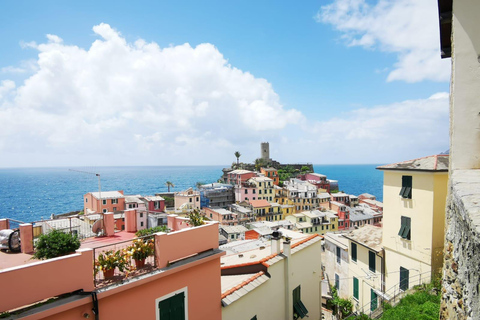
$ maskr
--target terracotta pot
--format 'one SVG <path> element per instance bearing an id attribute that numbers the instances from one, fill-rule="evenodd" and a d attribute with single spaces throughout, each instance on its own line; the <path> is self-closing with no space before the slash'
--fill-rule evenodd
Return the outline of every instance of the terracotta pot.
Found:
<path id="1" fill-rule="evenodd" d="M 114 275 L 114 273 L 115 269 L 107 269 L 109 270 L 104 270 L 103 273 L 105 279 L 108 279 L 113 277 Z"/>
<path id="2" fill-rule="evenodd" d="M 135 259 L 135 264 L 137 269 L 142 268 L 144 267 L 145 263 L 145 259 L 143 259 L 139 260 Z"/>

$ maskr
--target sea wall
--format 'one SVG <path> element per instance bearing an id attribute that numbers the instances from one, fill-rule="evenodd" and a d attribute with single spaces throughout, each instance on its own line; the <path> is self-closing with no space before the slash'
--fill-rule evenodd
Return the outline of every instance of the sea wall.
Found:
<path id="1" fill-rule="evenodd" d="M 480 299 L 479 295 L 480 287 L 480 205 L 480 170 L 454 170 L 450 177 L 450 193 L 447 201 L 446 216 L 446 224 L 442 295 L 440 319 L 480 319 Z"/>

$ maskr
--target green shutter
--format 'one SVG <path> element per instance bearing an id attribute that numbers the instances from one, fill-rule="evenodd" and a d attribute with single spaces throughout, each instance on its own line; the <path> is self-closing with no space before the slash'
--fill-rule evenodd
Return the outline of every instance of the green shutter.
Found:
<path id="1" fill-rule="evenodd" d="M 402 267 L 400 267 L 400 289 L 404 291 L 406 291 L 409 287 L 409 270 Z"/>
<path id="2" fill-rule="evenodd" d="M 183 291 L 169 298 L 164 300 L 160 301 L 158 305 L 159 311 L 160 320 L 185 320 L 185 295 Z"/>
<path id="3" fill-rule="evenodd" d="M 373 311 L 377 309 L 378 303 L 377 298 L 377 294 L 373 291 L 375 290 L 371 289 L 371 311 Z"/>
<path id="4" fill-rule="evenodd" d="M 373 272 L 377 271 L 376 270 L 376 268 L 375 253 L 373 251 L 369 251 L 369 270 Z"/>
<path id="5" fill-rule="evenodd" d="M 355 243 L 351 243 L 351 248 L 352 252 L 351 253 L 352 261 L 357 261 L 357 244 Z"/>
<path id="6" fill-rule="evenodd" d="M 400 192 L 400 196 L 401 196 L 404 198 L 411 199 L 412 195 L 412 176 L 402 176 L 402 187 Z"/>
<path id="7" fill-rule="evenodd" d="M 353 277 L 353 294 L 354 298 L 358 300 L 359 298 L 359 282 L 357 278 Z"/>

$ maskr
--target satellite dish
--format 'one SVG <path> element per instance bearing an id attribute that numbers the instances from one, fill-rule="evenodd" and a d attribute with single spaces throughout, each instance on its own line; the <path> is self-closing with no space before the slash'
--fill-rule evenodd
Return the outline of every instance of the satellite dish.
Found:
<path id="1" fill-rule="evenodd" d="M 98 219 L 100 220 L 96 220 L 92 227 L 92 232 L 98 235 L 101 233 L 103 234 L 103 223 L 102 219 Z"/>

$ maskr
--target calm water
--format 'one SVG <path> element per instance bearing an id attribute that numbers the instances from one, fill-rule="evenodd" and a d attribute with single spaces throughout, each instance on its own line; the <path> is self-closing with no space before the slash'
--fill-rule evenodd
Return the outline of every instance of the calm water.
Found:
<path id="1" fill-rule="evenodd" d="M 22 168 L 20 169 L 0 169 L 0 218 L 11 218 L 26 222 L 49 218 L 52 213 L 56 214 L 79 210 L 83 209 L 83 195 L 92 191 L 98 191 L 98 178 L 94 175 L 70 171 L 66 168 Z M 197 182 L 209 183 L 217 181 L 222 174 L 222 166 L 185 166 L 177 167 L 169 166 L 167 167 L 107 167 L 95 168 L 101 174 L 101 189 L 105 191 L 114 190 L 124 190 L 125 194 L 134 194 L 151 195 L 155 193 L 167 191 L 165 181 L 172 181 L 176 186 L 170 191 L 178 191 L 195 186 Z M 375 169 L 376 165 L 314 165 L 315 172 L 325 174 L 330 179 L 339 180 L 339 189 L 347 193 L 358 195 L 365 192 L 375 195 L 381 202 L 383 197 L 383 173 Z"/>

